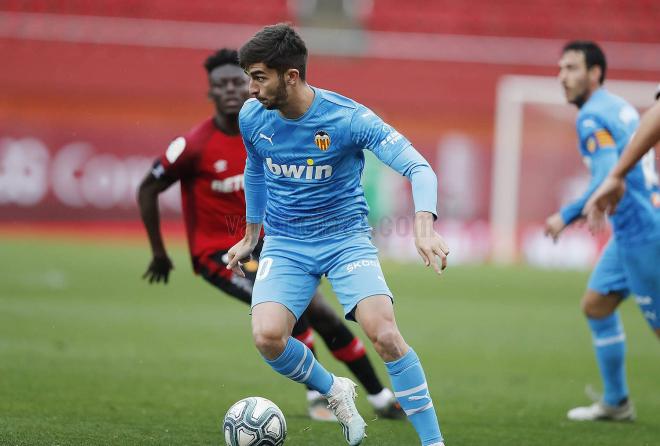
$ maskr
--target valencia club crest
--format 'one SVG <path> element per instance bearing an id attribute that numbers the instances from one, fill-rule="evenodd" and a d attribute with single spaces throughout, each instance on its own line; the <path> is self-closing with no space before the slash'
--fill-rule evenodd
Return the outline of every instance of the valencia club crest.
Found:
<path id="1" fill-rule="evenodd" d="M 320 130 L 315 133 L 315 136 L 314 141 L 318 148 L 322 150 L 322 151 L 326 151 L 330 147 L 331 141 L 330 137 L 327 132 L 323 130 Z"/>

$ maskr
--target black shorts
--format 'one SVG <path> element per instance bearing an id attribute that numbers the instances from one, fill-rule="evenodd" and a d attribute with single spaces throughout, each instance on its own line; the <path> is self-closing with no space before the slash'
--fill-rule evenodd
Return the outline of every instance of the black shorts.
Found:
<path id="1" fill-rule="evenodd" d="M 252 255 L 252 260 L 242 265 L 246 278 L 241 277 L 226 269 L 228 261 L 227 254 L 228 250 L 220 250 L 202 258 L 194 258 L 193 263 L 196 271 L 208 282 L 222 291 L 248 304 L 251 304 L 251 296 L 258 266 L 258 261 L 263 245 L 263 239 L 261 239 L 255 248 Z"/>

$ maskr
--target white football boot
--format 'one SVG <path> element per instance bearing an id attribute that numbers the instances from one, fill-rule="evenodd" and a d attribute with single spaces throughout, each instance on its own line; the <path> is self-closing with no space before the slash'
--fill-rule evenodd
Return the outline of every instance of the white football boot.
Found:
<path id="1" fill-rule="evenodd" d="M 365 431 L 366 424 L 358 412 L 355 405 L 356 391 L 356 384 L 347 378 L 334 376 L 334 381 L 330 390 L 325 396 L 328 402 L 328 407 L 332 410 L 342 427 L 345 438 L 350 446 L 360 445 L 366 435 Z"/>
<path id="2" fill-rule="evenodd" d="M 591 406 L 577 407 L 568 411 L 567 416 L 568 420 L 577 421 L 633 421 L 636 417 L 636 412 L 634 407 L 629 399 L 625 404 L 618 406 L 610 406 L 601 400 L 594 402 Z"/>

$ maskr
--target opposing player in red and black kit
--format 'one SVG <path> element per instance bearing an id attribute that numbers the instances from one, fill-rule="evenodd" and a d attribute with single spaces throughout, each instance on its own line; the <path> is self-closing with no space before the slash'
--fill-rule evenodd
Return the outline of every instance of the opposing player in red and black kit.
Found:
<path id="1" fill-rule="evenodd" d="M 252 261 L 245 265 L 246 278 L 239 277 L 226 268 L 228 250 L 243 237 L 242 230 L 245 226 L 245 201 L 243 187 L 243 173 L 247 155 L 239 132 L 238 114 L 248 95 L 248 78 L 240 67 L 236 50 L 222 49 L 209 57 L 204 65 L 208 74 L 209 88 L 208 97 L 215 105 L 215 115 L 171 143 L 164 155 L 158 158 L 139 187 L 138 200 L 142 218 L 149 237 L 153 257 L 144 276 L 150 283 L 167 282 L 173 265 L 167 254 L 161 234 L 158 204 L 158 195 L 180 180 L 185 225 L 194 271 L 215 287 L 247 304 L 251 303 L 251 293 L 257 269 L 257 261 Z M 314 339 L 312 329 L 321 336 L 336 359 L 345 363 L 369 393 L 367 398 L 379 416 L 390 418 L 405 418 L 391 390 L 382 386 L 367 356 L 362 342 L 355 337 L 317 291 L 308 308 L 294 327 L 293 335 L 313 350 Z M 309 416 L 316 420 L 333 421 L 335 416 L 326 407 L 326 400 L 317 392 L 308 389 Z"/>

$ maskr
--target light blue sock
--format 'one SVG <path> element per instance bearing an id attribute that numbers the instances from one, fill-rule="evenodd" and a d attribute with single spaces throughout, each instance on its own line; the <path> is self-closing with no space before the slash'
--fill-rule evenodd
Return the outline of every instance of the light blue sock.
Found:
<path id="1" fill-rule="evenodd" d="M 429 392 L 424 372 L 418 357 L 411 348 L 403 357 L 395 361 L 386 363 L 387 370 L 390 376 L 393 389 L 396 397 L 418 434 L 423 446 L 433 445 L 442 441 L 442 437 L 438 421 Z"/>
<path id="2" fill-rule="evenodd" d="M 592 332 L 593 343 L 600 372 L 604 386 L 604 402 L 615 407 L 624 399 L 628 397 L 628 391 L 625 372 L 625 353 L 626 349 L 625 336 L 618 312 L 601 319 L 587 319 Z"/>
<path id="3" fill-rule="evenodd" d="M 311 350 L 298 340 L 290 336 L 284 351 L 277 359 L 266 361 L 275 371 L 297 382 L 305 384 L 312 389 L 324 394 L 328 394 L 333 382 L 333 377 L 321 364 L 317 362 Z"/>

